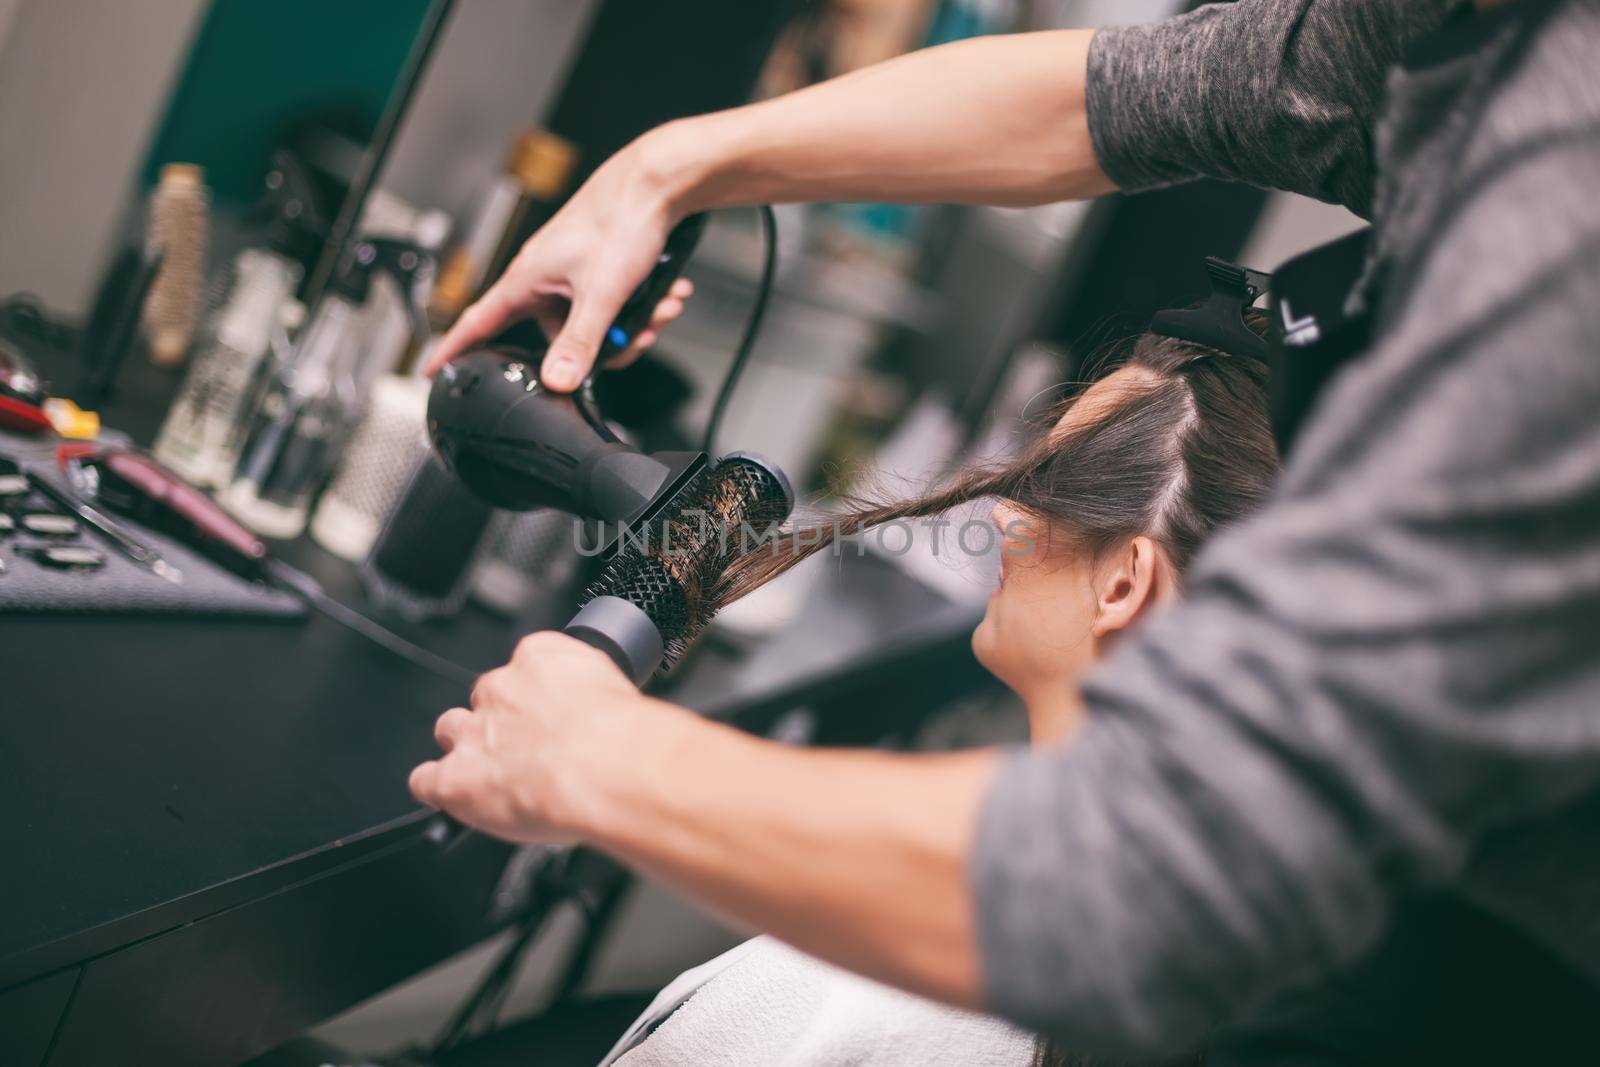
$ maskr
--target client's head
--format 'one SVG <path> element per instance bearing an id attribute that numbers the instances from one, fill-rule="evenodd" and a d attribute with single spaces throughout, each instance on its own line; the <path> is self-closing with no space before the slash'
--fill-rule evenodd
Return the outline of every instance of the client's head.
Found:
<path id="1" fill-rule="evenodd" d="M 1267 415 L 1263 369 L 1258 363 L 1188 342 L 1147 334 L 1135 341 L 1109 372 L 1050 412 L 1046 428 L 1018 457 L 1003 464 L 963 469 L 937 491 L 913 500 L 877 505 L 857 503 L 824 526 L 791 531 L 772 551 L 757 551 L 730 568 L 717 600 L 734 600 L 840 536 L 897 519 L 934 515 L 979 498 L 997 498 L 992 517 L 1003 539 L 1001 581 L 972 640 L 977 658 L 1026 702 L 1037 740 L 1058 738 L 1074 719 L 1077 674 L 1181 588 L 1186 569 L 1211 532 L 1250 511 L 1266 494 L 1277 472 L 1277 455 Z"/>
<path id="2" fill-rule="evenodd" d="M 991 515 L 1003 538 L 1000 582 L 972 639 L 977 658 L 1027 703 L 1037 740 L 1058 738 L 1075 719 L 1076 679 L 1085 668 L 1180 590 L 1190 562 L 1211 534 L 1260 503 L 1277 473 L 1277 455 L 1267 415 L 1261 365 L 1183 341 L 1148 334 L 1136 341 L 1122 364 L 1052 412 L 1049 428 L 1027 453 L 998 473 L 1002 483 L 982 492 L 1000 497 Z"/>

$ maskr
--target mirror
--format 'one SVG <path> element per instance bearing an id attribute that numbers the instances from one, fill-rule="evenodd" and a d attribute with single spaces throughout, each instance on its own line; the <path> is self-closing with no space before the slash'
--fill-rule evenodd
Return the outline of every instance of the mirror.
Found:
<path id="1" fill-rule="evenodd" d="M 299 152 L 310 166 L 327 220 L 336 220 L 422 34 L 437 15 L 438 0 L 292 0 L 263 4 L 247 0 L 166 0 L 159 4 L 128 4 L 112 0 L 0 0 L 0 235 L 0 294 L 27 291 L 63 318 L 83 319 L 117 249 L 139 234 L 143 202 L 167 162 L 201 166 L 220 237 L 260 201 L 276 150 Z"/>

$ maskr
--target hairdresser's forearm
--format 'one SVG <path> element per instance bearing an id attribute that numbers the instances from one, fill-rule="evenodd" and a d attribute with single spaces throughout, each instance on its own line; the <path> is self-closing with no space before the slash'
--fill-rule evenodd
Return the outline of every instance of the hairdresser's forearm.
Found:
<path id="1" fill-rule="evenodd" d="M 973 202 L 1022 205 L 1099 195 L 1114 188 L 1097 166 L 1085 110 L 1085 79 L 1091 30 L 1045 32 L 983 38 L 920 51 L 761 103 L 669 124 L 635 143 L 638 160 L 679 213 L 743 204 L 794 201 L 876 200 L 902 202 Z"/>
<path id="2" fill-rule="evenodd" d="M 980 1000 L 980 971 L 966 867 L 981 801 L 996 761 L 991 753 L 912 757 L 863 752 L 828 752 L 782 747 L 682 713 L 653 717 L 630 765 L 612 759 L 589 771 L 578 834 L 744 926 L 769 932 L 805 951 L 880 980 L 954 1003 L 975 1006 Z"/>
<path id="3" fill-rule="evenodd" d="M 759 740 L 639 692 L 605 654 L 561 633 L 537 633 L 522 640 L 509 664 L 478 679 L 471 707 L 447 710 L 435 724 L 442 755 L 413 769 L 409 785 L 419 800 L 507 840 L 585 840 L 650 873 L 746 926 L 769 931 L 809 952 L 903 987 L 965 1005 L 977 1004 L 980 987 L 973 904 L 967 878 L 979 814 L 998 760 L 989 753 L 911 757 L 864 752 L 814 752 Z"/>

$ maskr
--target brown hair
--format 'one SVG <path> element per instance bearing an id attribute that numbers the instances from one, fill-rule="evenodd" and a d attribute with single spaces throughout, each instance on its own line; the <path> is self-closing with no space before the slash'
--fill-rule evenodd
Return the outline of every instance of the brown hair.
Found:
<path id="1" fill-rule="evenodd" d="M 1054 425 L 1077 397 L 1061 400 L 1048 414 L 1047 429 L 1017 457 L 1001 464 L 963 468 L 940 489 L 910 500 L 879 504 L 853 497 L 836 516 L 788 531 L 729 565 L 711 595 L 717 609 L 739 599 L 835 541 L 891 521 L 937 515 L 969 501 L 991 496 L 1005 498 L 1052 529 L 1066 530 L 1078 544 L 1097 554 L 1142 533 L 1154 536 L 1180 574 L 1213 531 L 1250 511 L 1266 496 L 1278 470 L 1278 457 L 1267 414 L 1264 367 L 1256 361 L 1176 339 L 1146 333 L 1101 362 L 1101 376 L 1125 366 L 1143 370 L 1118 391 L 1103 415 L 1061 434 Z M 1249 322 L 1258 331 L 1265 328 L 1265 316 L 1253 311 Z"/>

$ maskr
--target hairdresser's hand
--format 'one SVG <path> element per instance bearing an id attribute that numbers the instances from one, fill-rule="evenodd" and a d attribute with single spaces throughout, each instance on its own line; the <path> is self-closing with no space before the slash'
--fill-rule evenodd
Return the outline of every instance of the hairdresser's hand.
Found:
<path id="1" fill-rule="evenodd" d="M 552 341 L 542 365 L 541 378 L 547 387 L 564 392 L 576 388 L 592 368 L 605 333 L 634 289 L 643 281 L 663 249 L 667 235 L 679 218 L 661 183 L 653 178 L 639 146 L 630 146 L 602 165 L 549 222 L 529 239 L 503 274 L 460 318 L 431 356 L 424 371 L 431 376 L 448 361 L 485 342 L 519 320 L 533 317 Z M 656 341 L 660 329 L 679 316 L 694 287 L 681 278 L 656 308 L 649 326 L 608 367 L 619 367 L 633 360 Z"/>
<path id="2" fill-rule="evenodd" d="M 472 709 L 454 708 L 440 716 L 434 733 L 445 755 L 416 767 L 410 776 L 410 788 L 418 800 L 498 838 L 523 842 L 570 840 L 586 837 L 602 804 L 606 773 L 689 714 L 642 695 L 604 654 L 568 636 L 549 632 L 530 635 L 519 644 L 510 664 L 482 676 L 472 693 Z"/>

